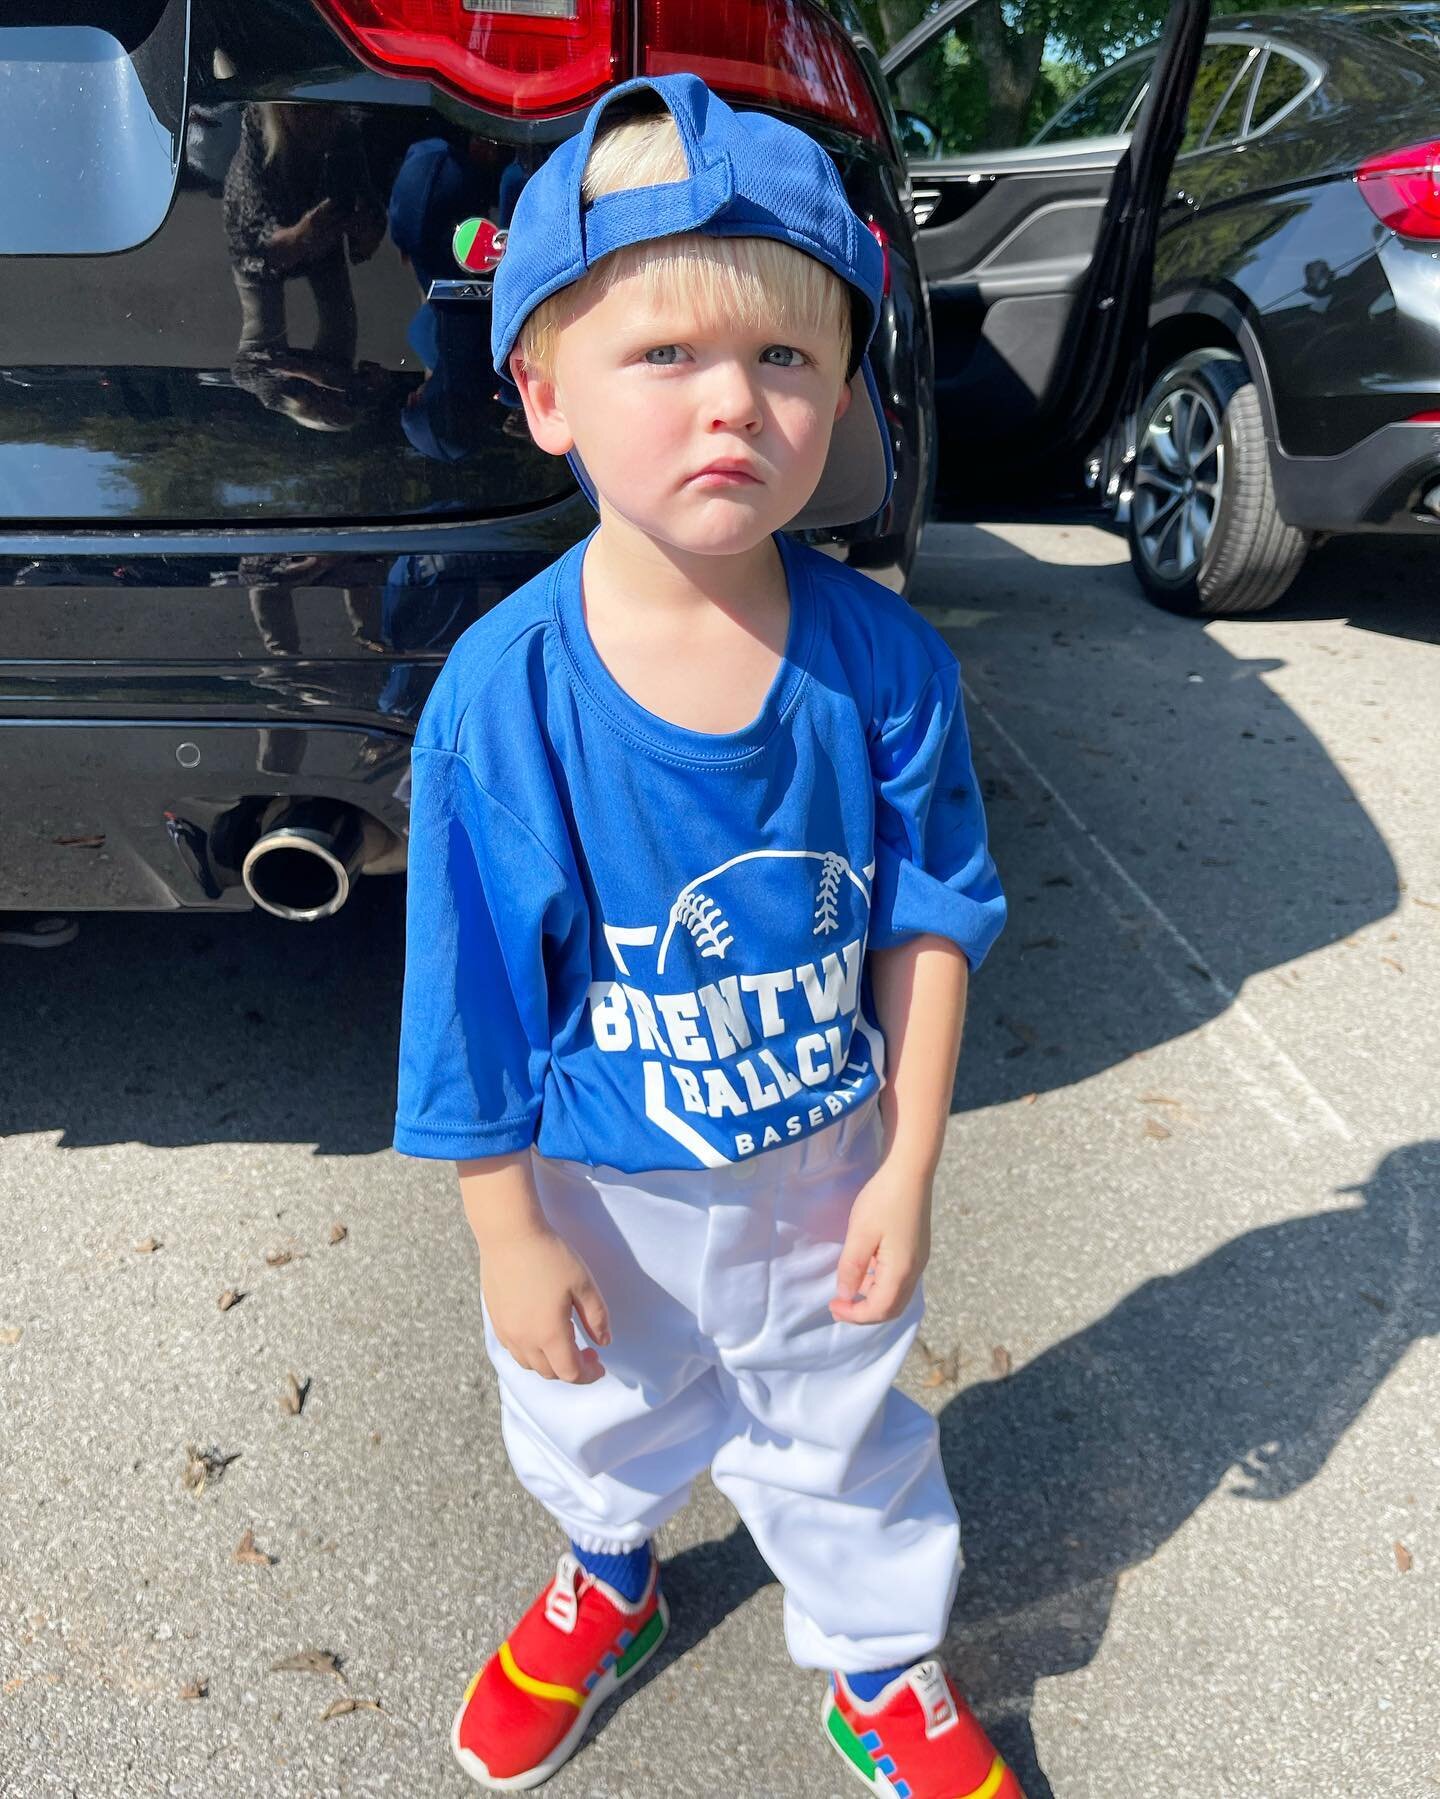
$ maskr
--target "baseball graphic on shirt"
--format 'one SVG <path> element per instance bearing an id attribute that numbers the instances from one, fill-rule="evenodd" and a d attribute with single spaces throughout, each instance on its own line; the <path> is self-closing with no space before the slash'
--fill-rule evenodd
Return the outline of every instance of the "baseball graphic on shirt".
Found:
<path id="1" fill-rule="evenodd" d="M 837 850 L 764 850 L 745 852 L 697 875 L 670 897 L 659 922 L 604 926 L 617 977 L 590 985 L 591 1015 L 597 1046 L 635 1064 L 639 1101 L 651 1123 L 693 1151 L 702 1165 L 720 1165 L 829 1124 L 859 1090 L 872 1088 L 884 1054 L 878 1033 L 862 1015 L 861 990 L 874 863 L 859 871 Z"/>

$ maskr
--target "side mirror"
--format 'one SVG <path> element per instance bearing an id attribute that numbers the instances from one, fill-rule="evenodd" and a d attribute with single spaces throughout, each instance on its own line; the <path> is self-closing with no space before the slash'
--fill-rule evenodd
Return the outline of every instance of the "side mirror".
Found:
<path id="1" fill-rule="evenodd" d="M 911 110 L 896 108 L 895 113 L 900 142 L 907 159 L 938 159 L 942 153 L 940 135 L 933 125 L 922 115 Z"/>

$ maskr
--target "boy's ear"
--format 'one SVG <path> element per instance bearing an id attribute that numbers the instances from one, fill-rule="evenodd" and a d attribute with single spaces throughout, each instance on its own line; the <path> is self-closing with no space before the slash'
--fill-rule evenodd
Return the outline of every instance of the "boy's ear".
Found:
<path id="1" fill-rule="evenodd" d="M 538 447 L 554 455 L 565 455 L 575 444 L 559 400 L 553 376 L 527 368 L 518 349 L 508 358 L 511 374 L 520 395 L 531 435 Z"/>
<path id="2" fill-rule="evenodd" d="M 842 385 L 838 398 L 834 419 L 837 424 L 849 408 L 852 397 L 851 385 L 847 382 Z"/>

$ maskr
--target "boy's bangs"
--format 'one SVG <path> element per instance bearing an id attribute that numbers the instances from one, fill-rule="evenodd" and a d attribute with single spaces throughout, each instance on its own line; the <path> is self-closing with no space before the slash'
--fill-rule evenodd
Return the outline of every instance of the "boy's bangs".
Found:
<path id="1" fill-rule="evenodd" d="M 752 237 L 720 238 L 698 232 L 646 242 L 611 254 L 594 271 L 606 290 L 632 275 L 640 278 L 647 303 L 656 311 L 694 313 L 698 329 L 711 332 L 736 323 L 746 330 L 837 339 L 842 363 L 848 358 L 850 317 L 848 293 L 840 279 L 820 262 L 779 241 Z"/>

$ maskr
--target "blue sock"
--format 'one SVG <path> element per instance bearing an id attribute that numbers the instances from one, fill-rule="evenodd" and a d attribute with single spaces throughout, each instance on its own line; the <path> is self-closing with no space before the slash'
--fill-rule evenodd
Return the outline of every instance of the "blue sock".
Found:
<path id="1" fill-rule="evenodd" d="M 911 1665 L 907 1663 L 883 1669 L 859 1673 L 846 1673 L 845 1678 L 850 1689 L 858 1699 L 867 1702 L 872 1700 L 892 1681 Z"/>
<path id="2" fill-rule="evenodd" d="M 583 1549 L 571 1541 L 571 1551 L 586 1570 L 612 1587 L 629 1603 L 637 1603 L 645 1592 L 649 1577 L 652 1551 L 648 1542 L 631 1551 L 617 1554 L 603 1554 Z"/>

